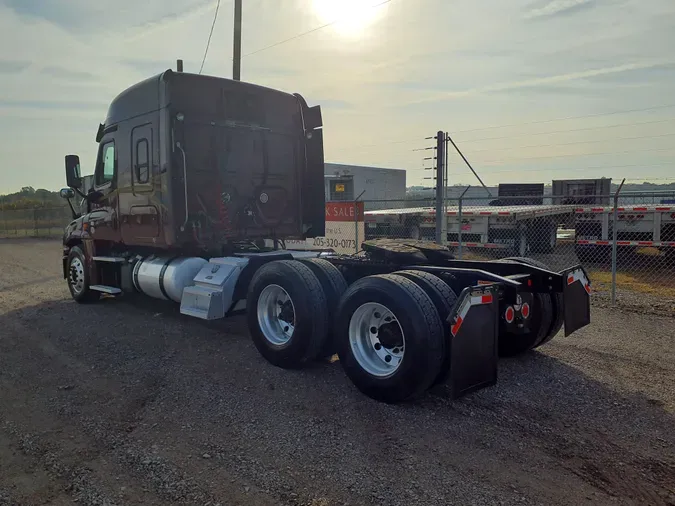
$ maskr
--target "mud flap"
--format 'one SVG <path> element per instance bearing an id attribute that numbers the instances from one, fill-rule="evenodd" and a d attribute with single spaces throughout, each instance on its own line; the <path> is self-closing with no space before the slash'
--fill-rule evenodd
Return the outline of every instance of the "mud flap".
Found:
<path id="1" fill-rule="evenodd" d="M 563 296 L 564 318 L 565 336 L 568 336 L 574 332 L 590 323 L 590 281 L 586 272 L 581 266 L 576 266 L 560 273 L 563 278 Z"/>
<path id="2" fill-rule="evenodd" d="M 450 329 L 449 343 L 450 347 L 450 370 L 446 384 L 450 389 L 451 398 L 455 399 L 480 389 L 494 385 L 497 380 L 498 342 L 498 284 L 468 287 L 463 290 L 448 318 Z"/>

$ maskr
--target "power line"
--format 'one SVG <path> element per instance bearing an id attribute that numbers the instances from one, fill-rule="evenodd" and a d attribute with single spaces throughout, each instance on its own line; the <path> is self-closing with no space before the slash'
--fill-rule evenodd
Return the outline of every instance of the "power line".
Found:
<path id="1" fill-rule="evenodd" d="M 243 55 L 242 58 L 250 56 L 267 50 L 297 39 L 307 35 L 313 33 L 331 26 L 345 19 L 341 17 L 330 22 L 320 26 L 293 36 L 256 50 Z M 374 5 L 366 7 L 368 8 L 376 8 L 392 1 L 393 0 L 384 0 Z"/>
<path id="2" fill-rule="evenodd" d="M 221 0 L 217 0 L 216 8 L 212 24 L 204 54 L 202 62 L 200 67 L 199 74 L 201 74 L 206 60 L 210 45 L 211 39 L 213 34 L 219 11 Z"/>
<path id="3" fill-rule="evenodd" d="M 518 126 L 522 126 L 536 124 L 540 124 L 577 119 L 582 119 L 594 117 L 598 117 L 621 114 L 625 114 L 637 112 L 643 112 L 661 109 L 671 108 L 675 107 L 675 104 L 667 104 L 665 105 L 653 106 L 645 108 L 625 110 L 615 111 L 611 112 L 559 118 L 544 120 L 540 120 L 528 122 L 491 126 L 473 129 L 455 131 L 454 134 L 461 133 L 467 133 L 476 131 L 480 131 Z"/>
<path id="4" fill-rule="evenodd" d="M 669 165 L 675 165 L 675 162 L 662 162 L 664 163 L 646 164 L 609 165 L 590 166 L 575 168 L 568 168 L 570 167 L 560 168 L 544 169 L 540 168 L 530 169 L 511 169 L 485 172 L 486 177 L 494 174 L 523 172 L 549 172 L 572 171 L 604 169 L 617 169 L 624 168 L 647 167 L 653 167 Z M 451 173 L 448 175 L 458 176 L 469 175 L 465 172 L 460 173 Z M 661 180 L 670 180 L 674 178 L 661 178 Z M 656 178 L 648 178 L 652 180 Z"/>
<path id="5" fill-rule="evenodd" d="M 425 141 L 426 139 L 422 137 L 418 137 L 412 139 L 410 138 L 402 140 L 398 140 L 386 141 L 379 143 L 370 144 L 366 144 L 351 146 L 347 146 L 348 149 L 357 149 L 375 147 L 391 145 L 402 144 L 408 143 Z M 428 148 L 424 148 L 425 151 Z"/>
<path id="6" fill-rule="evenodd" d="M 636 126 L 669 122 L 675 120 L 675 118 L 666 118 L 668 119 L 654 120 L 643 122 L 621 123 L 617 124 L 591 127 L 587 127 L 543 132 L 525 133 L 505 136 L 480 138 L 464 140 L 461 142 L 467 143 L 490 140 L 498 140 L 522 137 L 556 134 L 561 133 L 567 133 L 583 131 L 598 130 L 621 127 L 628 126 Z"/>
<path id="7" fill-rule="evenodd" d="M 526 146 L 512 146 L 500 148 L 490 148 L 472 151 L 472 153 L 487 152 L 500 151 L 512 149 L 526 149 L 530 148 L 553 147 L 586 144 L 591 144 L 607 142 L 612 142 L 629 140 L 652 139 L 674 136 L 675 132 L 671 133 L 644 136 L 622 137 L 598 140 L 580 141 L 552 144 L 524 145 Z"/>
<path id="8" fill-rule="evenodd" d="M 653 152 L 660 152 L 664 151 L 675 150 L 674 146 L 669 148 L 647 149 L 619 151 L 614 151 L 594 153 L 566 154 L 556 155 L 534 156 L 535 157 L 510 158 L 499 160 L 479 160 L 478 163 L 496 163 L 496 164 L 508 162 L 531 160 L 544 159 L 552 159 L 572 157 L 595 156 L 636 153 Z"/>
<path id="9" fill-rule="evenodd" d="M 621 123 L 609 125 L 560 130 L 544 132 L 539 132 L 518 134 L 505 136 L 480 138 L 464 140 L 460 141 L 462 145 L 469 143 L 490 140 L 498 140 L 534 136 L 585 131 L 609 129 L 627 126 L 638 126 L 652 124 L 665 123 L 675 121 L 675 118 L 667 118 L 669 119 L 653 120 L 642 122 Z M 418 137 L 414 138 L 410 138 L 397 140 L 392 140 L 379 143 L 342 146 L 342 149 L 348 149 L 352 150 L 377 147 L 389 145 L 411 143 L 426 139 Z M 411 151 L 422 151 L 434 148 L 418 148 Z M 526 147 L 547 147 L 548 145 L 540 146 L 523 146 Z M 511 149 L 510 148 L 495 148 L 495 150 Z M 557 144 L 551 144 L 552 147 Z M 480 151 L 488 151 L 487 149 Z"/>

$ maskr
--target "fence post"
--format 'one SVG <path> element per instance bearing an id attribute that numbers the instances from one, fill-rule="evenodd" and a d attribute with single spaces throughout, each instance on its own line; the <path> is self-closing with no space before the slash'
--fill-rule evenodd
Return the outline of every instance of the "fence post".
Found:
<path id="1" fill-rule="evenodd" d="M 33 211 L 34 225 L 35 238 L 39 236 L 38 223 L 38 210 L 36 207 Z"/>
<path id="2" fill-rule="evenodd" d="M 467 191 L 470 189 L 471 185 L 469 185 L 462 193 L 459 198 L 458 205 L 458 259 L 462 259 L 463 252 L 462 251 L 462 230 L 463 202 L 463 198 Z"/>
<path id="3" fill-rule="evenodd" d="M 354 213 L 355 235 L 355 254 L 358 254 L 359 250 L 359 245 L 358 222 L 358 201 L 366 191 L 364 189 L 354 201 Z M 365 233 L 365 222 L 364 224 L 364 235 Z M 364 205 L 364 213 L 365 211 L 365 203 Z M 364 216 L 364 223 L 365 221 L 365 214 Z M 364 239 L 365 241 L 365 236 Z"/>
<path id="4" fill-rule="evenodd" d="M 616 302 L 616 285 L 617 263 L 617 233 L 618 211 L 618 197 L 625 181 L 624 177 L 614 196 L 613 211 L 612 234 L 612 262 L 611 266 L 612 272 L 611 297 L 611 302 L 614 306 Z"/>

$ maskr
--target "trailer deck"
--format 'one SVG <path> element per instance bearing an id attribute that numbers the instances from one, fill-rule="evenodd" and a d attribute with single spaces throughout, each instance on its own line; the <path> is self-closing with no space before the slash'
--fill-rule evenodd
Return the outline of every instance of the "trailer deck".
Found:
<path id="1" fill-rule="evenodd" d="M 517 221 L 568 214 L 572 214 L 575 210 L 575 206 L 567 205 L 527 205 L 525 206 L 517 206 L 499 207 L 494 210 L 486 209 L 486 206 L 462 206 L 461 211 L 459 206 L 447 206 L 446 216 L 469 216 L 505 216 L 510 217 Z M 365 216 L 366 223 L 381 222 L 382 217 L 415 216 L 419 216 L 425 218 L 432 218 L 435 223 L 436 212 L 434 208 L 429 207 L 408 208 L 366 211 Z"/>
<path id="2" fill-rule="evenodd" d="M 668 252 L 672 252 L 675 248 L 675 206 L 656 204 L 646 205 L 620 206 L 616 208 L 617 217 L 616 234 L 616 246 L 638 248 L 649 247 L 663 249 Z M 575 243 L 578 253 L 584 258 L 598 257 L 597 251 L 614 245 L 614 206 L 593 206 L 589 207 L 574 207 L 576 232 Z"/>
<path id="3" fill-rule="evenodd" d="M 511 251 L 521 256 L 530 251 L 546 253 L 553 250 L 557 242 L 557 228 L 562 222 L 572 222 L 575 207 L 570 205 L 515 205 L 490 208 L 483 206 L 451 206 L 446 209 L 447 231 L 446 244 L 451 247 L 484 248 Z M 415 239 L 435 239 L 436 215 L 435 209 L 427 207 L 423 208 L 411 208 L 378 210 L 365 212 L 366 237 L 409 237 Z"/>

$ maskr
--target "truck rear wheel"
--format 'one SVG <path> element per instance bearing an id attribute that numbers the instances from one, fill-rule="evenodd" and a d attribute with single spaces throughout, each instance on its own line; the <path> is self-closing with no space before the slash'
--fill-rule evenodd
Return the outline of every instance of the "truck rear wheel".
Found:
<path id="1" fill-rule="evenodd" d="M 514 356 L 535 348 L 552 339 L 559 332 L 563 322 L 563 299 L 562 294 L 534 293 L 533 298 L 532 314 L 530 324 L 531 332 L 527 334 L 516 334 L 504 333 L 503 340 L 501 333 L 499 337 L 499 356 Z M 529 265 L 543 269 L 551 270 L 548 266 L 532 258 L 520 257 L 510 257 L 503 260 Z"/>
<path id="2" fill-rule="evenodd" d="M 389 275 L 364 277 L 350 286 L 343 296 L 336 318 L 336 334 L 338 338 L 338 352 L 342 366 L 349 378 L 361 392 L 376 400 L 392 403 L 412 399 L 427 390 L 437 377 L 441 367 L 445 345 L 443 327 L 440 317 L 430 297 L 415 283 L 401 276 Z"/>
<path id="3" fill-rule="evenodd" d="M 498 342 L 498 352 L 500 357 L 508 357 L 520 355 L 535 348 L 547 335 L 548 330 L 553 320 L 553 316 L 551 300 L 548 294 L 535 294 L 533 296 L 530 320 L 530 332 L 522 334 L 500 331 Z"/>
<path id="4" fill-rule="evenodd" d="M 291 260 L 281 260 L 268 263 L 258 270 L 251 281 L 247 297 L 247 317 L 249 330 L 254 344 L 263 357 L 275 366 L 292 369 L 300 368 L 310 361 L 315 359 L 324 345 L 329 325 L 326 297 L 319 281 L 310 268 L 302 263 Z"/>
<path id="5" fill-rule="evenodd" d="M 67 269 L 67 275 L 68 287 L 72 297 L 77 303 L 88 303 L 97 301 L 100 297 L 100 293 L 95 291 L 90 290 L 89 272 L 86 266 L 86 259 L 82 249 L 78 246 L 73 246 L 70 250 L 68 257 Z"/>
<path id="6" fill-rule="evenodd" d="M 549 294 L 552 306 L 552 320 L 551 325 L 546 334 L 541 341 L 534 346 L 538 347 L 548 342 L 556 336 L 563 326 L 564 316 L 564 312 L 563 303 L 564 299 L 562 293 Z M 551 271 L 550 267 L 542 262 L 530 258 L 514 257 L 505 260 L 512 260 Z"/>
<path id="7" fill-rule="evenodd" d="M 323 358 L 330 357 L 337 353 L 337 346 L 334 339 L 333 324 L 335 312 L 339 304 L 341 298 L 348 286 L 344 277 L 338 268 L 326 260 L 317 258 L 298 260 L 303 264 L 310 268 L 319 281 L 323 289 L 327 303 L 328 318 L 330 323 L 324 345 L 320 351 L 318 357 Z"/>
<path id="8" fill-rule="evenodd" d="M 434 380 L 433 385 L 439 384 L 444 382 L 449 374 L 451 345 L 449 339 L 449 332 L 450 326 L 447 322 L 448 317 L 457 300 L 457 296 L 453 289 L 439 277 L 428 272 L 411 270 L 393 272 L 393 274 L 404 277 L 412 281 L 425 291 L 431 299 L 435 306 L 443 325 L 445 340 L 445 349 L 443 353 L 443 361 L 438 375 Z"/>

